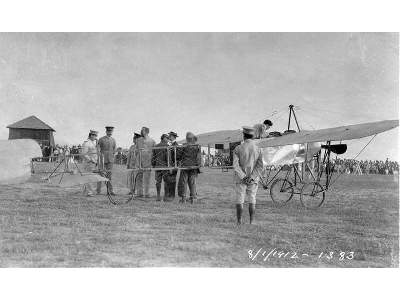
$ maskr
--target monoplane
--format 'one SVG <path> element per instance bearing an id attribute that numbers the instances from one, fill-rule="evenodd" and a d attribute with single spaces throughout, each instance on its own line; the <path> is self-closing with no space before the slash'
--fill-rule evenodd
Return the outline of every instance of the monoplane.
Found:
<path id="1" fill-rule="evenodd" d="M 258 146 L 262 149 L 264 169 L 260 175 L 262 187 L 269 189 L 273 202 L 280 206 L 284 205 L 290 201 L 295 194 L 299 195 L 302 205 L 308 208 L 316 208 L 321 206 L 325 200 L 326 193 L 337 179 L 332 179 L 335 169 L 335 165 L 331 160 L 332 153 L 339 155 L 346 152 L 348 146 L 342 142 L 372 136 L 372 137 L 362 150 L 369 145 L 376 135 L 394 128 L 398 126 L 398 120 L 389 120 L 308 131 L 300 130 L 293 105 L 289 105 L 288 129 L 283 132 L 272 132 L 269 137 L 257 139 Z M 34 140 L 14 140 L 0 141 L 0 164 L 2 168 L 0 175 L 0 184 L 5 184 L 21 182 L 28 180 L 32 174 L 46 174 L 40 179 L 61 187 L 68 187 L 97 182 L 105 182 L 107 187 L 107 196 L 112 204 L 127 203 L 135 197 L 113 199 L 109 191 L 107 173 L 101 166 L 101 156 L 99 156 L 98 169 L 94 172 L 83 172 L 76 161 L 80 155 L 63 155 L 57 158 L 51 157 L 46 158 L 42 157 L 39 145 Z M 197 158 L 193 158 L 193 162 L 185 165 L 178 159 L 178 154 L 185 145 L 151 148 L 153 149 L 141 149 L 135 154 L 136 166 L 130 171 L 134 178 L 134 188 L 140 171 L 153 170 L 183 170 L 203 167 L 214 168 L 219 168 L 225 171 L 232 168 L 233 158 L 232 154 L 235 147 L 241 143 L 243 139 L 242 130 L 225 130 L 199 134 L 197 138 L 196 146 L 200 152 L 203 146 L 209 149 L 202 166 Z M 145 158 L 155 153 L 157 149 L 163 149 L 169 153 L 167 164 L 162 166 L 156 166 L 149 164 Z M 55 159 L 51 169 L 39 170 L 33 164 Z M 289 128 L 293 117 L 297 126 L 297 132 Z M 211 149 L 214 149 L 214 156 L 211 155 Z M 210 157 L 219 158 L 212 161 Z"/>
<path id="2" fill-rule="evenodd" d="M 332 153 L 337 155 L 344 154 L 347 150 L 347 145 L 342 142 L 372 136 L 372 137 L 362 150 L 371 142 L 376 135 L 394 128 L 398 126 L 398 120 L 389 120 L 330 128 L 307 131 L 300 130 L 293 104 L 290 105 L 288 127 L 283 133 L 274 132 L 268 137 L 255 140 L 263 153 L 264 170 L 260 176 L 260 183 L 266 189 L 270 188 L 270 194 L 273 202 L 280 206 L 284 205 L 290 201 L 295 194 L 299 195 L 302 205 L 308 208 L 316 208 L 321 206 L 325 199 L 326 193 L 337 179 L 333 177 L 335 165 L 331 159 Z M 198 135 L 198 144 L 208 148 L 207 158 L 212 157 L 209 149 L 215 149 L 225 155 L 225 160 L 230 164 L 214 163 L 209 158 L 206 163 L 207 167 L 227 169 L 232 167 L 233 158 L 232 153 L 234 148 L 243 141 L 242 130 L 225 130 L 206 133 Z M 297 126 L 297 132 L 289 128 L 293 117 Z"/>

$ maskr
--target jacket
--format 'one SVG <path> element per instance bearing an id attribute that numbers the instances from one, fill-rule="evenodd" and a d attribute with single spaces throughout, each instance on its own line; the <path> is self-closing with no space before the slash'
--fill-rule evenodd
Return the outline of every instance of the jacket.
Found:
<path id="1" fill-rule="evenodd" d="M 239 183 L 247 176 L 251 177 L 256 183 L 259 181 L 260 176 L 263 169 L 263 163 L 262 152 L 260 148 L 256 144 L 254 140 L 248 139 L 241 144 L 236 147 L 233 152 L 233 154 L 234 182 Z"/>

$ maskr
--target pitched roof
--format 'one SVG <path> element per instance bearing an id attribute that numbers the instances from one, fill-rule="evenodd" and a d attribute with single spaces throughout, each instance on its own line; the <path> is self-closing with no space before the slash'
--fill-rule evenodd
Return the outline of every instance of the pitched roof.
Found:
<path id="1" fill-rule="evenodd" d="M 39 119 L 35 116 L 31 116 L 24 119 L 7 126 L 7 128 L 11 128 L 38 129 L 43 129 L 48 130 L 55 131 L 55 130 L 45 123 Z"/>

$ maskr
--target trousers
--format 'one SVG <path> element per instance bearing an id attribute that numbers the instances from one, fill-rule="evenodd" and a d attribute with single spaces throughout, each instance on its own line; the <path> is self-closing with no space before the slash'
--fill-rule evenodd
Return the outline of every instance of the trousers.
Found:
<path id="1" fill-rule="evenodd" d="M 133 192 L 134 188 L 135 181 L 135 177 L 137 173 L 137 172 L 132 170 L 132 171 L 129 172 L 127 176 L 127 187 L 128 187 L 130 192 Z"/>
<path id="2" fill-rule="evenodd" d="M 155 171 L 155 178 L 157 191 L 160 191 L 161 189 L 162 182 L 164 182 L 164 196 L 167 197 L 168 197 L 168 177 L 169 171 L 165 170 L 158 170 L 160 171 Z"/>
<path id="3" fill-rule="evenodd" d="M 168 173 L 166 182 L 167 184 L 167 196 L 173 198 L 175 197 L 176 189 L 176 183 L 177 171 L 175 170 L 171 170 L 173 171 L 167 171 L 170 173 Z"/>
<path id="4" fill-rule="evenodd" d="M 195 198 L 197 197 L 196 182 L 196 180 L 198 175 L 198 171 L 197 169 L 193 169 L 191 170 L 181 170 L 178 183 L 178 196 L 182 197 L 186 197 L 187 193 L 187 186 L 189 187 L 190 197 Z"/>
<path id="5" fill-rule="evenodd" d="M 256 183 L 248 184 L 248 185 L 241 183 L 236 183 L 235 185 L 236 203 L 239 204 L 243 204 L 245 200 L 246 195 L 249 202 L 250 203 L 255 204 L 256 202 L 256 195 L 258 188 L 258 184 Z"/>
<path id="6" fill-rule="evenodd" d="M 137 186 L 138 195 L 149 196 L 150 192 L 149 194 L 150 185 L 151 171 L 149 170 L 145 170 L 147 171 L 139 171 L 138 174 L 136 186 Z"/>

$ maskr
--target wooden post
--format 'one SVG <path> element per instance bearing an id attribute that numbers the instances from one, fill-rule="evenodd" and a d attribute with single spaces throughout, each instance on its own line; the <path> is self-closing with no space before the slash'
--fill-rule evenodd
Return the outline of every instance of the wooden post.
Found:
<path id="1" fill-rule="evenodd" d="M 170 153 L 168 145 L 166 148 L 167 154 L 167 167 L 170 167 L 170 154 L 169 156 Z"/>
<path id="2" fill-rule="evenodd" d="M 210 153 L 210 146 L 208 143 L 208 167 L 210 167 L 210 156 L 211 158 Z"/>
<path id="3" fill-rule="evenodd" d="M 176 150 L 177 152 L 177 147 L 175 144 L 174 149 L 174 163 L 175 169 L 177 166 L 177 155 Z"/>

